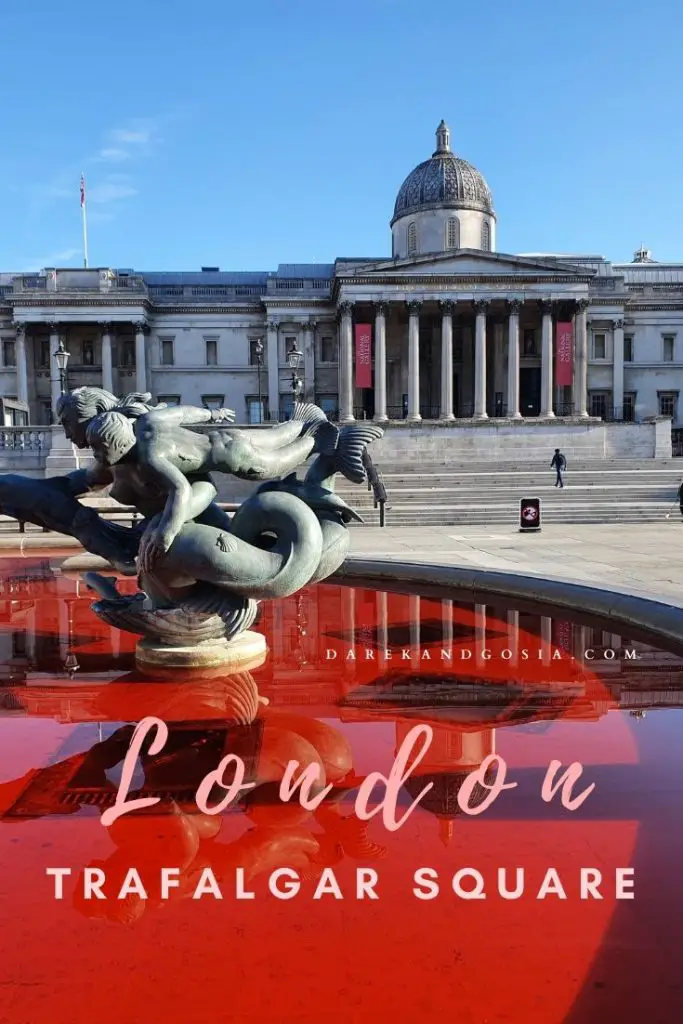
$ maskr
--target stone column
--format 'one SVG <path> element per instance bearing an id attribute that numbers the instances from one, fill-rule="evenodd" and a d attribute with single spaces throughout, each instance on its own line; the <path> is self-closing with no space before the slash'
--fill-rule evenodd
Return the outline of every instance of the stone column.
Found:
<path id="1" fill-rule="evenodd" d="M 487 369 L 486 360 L 486 320 L 489 304 L 489 300 L 480 300 L 475 303 L 476 318 L 475 335 L 475 383 L 474 406 L 474 418 L 480 420 L 487 419 L 486 402 Z"/>
<path id="2" fill-rule="evenodd" d="M 542 322 L 541 382 L 541 403 L 540 416 L 548 418 L 554 417 L 553 402 L 553 331 L 552 302 L 541 302 Z"/>
<path id="3" fill-rule="evenodd" d="M 441 386 L 440 419 L 446 421 L 454 420 L 453 405 L 453 320 L 454 302 L 450 300 L 441 301 L 442 318 L 441 349 Z"/>
<path id="4" fill-rule="evenodd" d="M 302 401 L 309 402 L 314 402 L 315 398 L 315 336 L 316 320 L 309 320 L 303 323 L 304 383 L 304 387 Z"/>
<path id="5" fill-rule="evenodd" d="M 144 322 L 139 322 L 135 324 L 135 346 L 136 368 L 136 391 L 140 393 L 147 393 L 146 353 L 145 337 L 149 332 L 149 326 Z"/>
<path id="6" fill-rule="evenodd" d="M 624 323 L 623 318 L 613 321 L 613 390 L 612 403 L 614 411 L 614 415 L 623 418 L 624 386 Z"/>
<path id="7" fill-rule="evenodd" d="M 475 654 L 475 661 L 478 666 L 485 664 L 484 650 L 486 649 L 487 627 L 487 605 L 478 603 L 474 605 L 475 629 L 475 643 L 476 647 Z"/>
<path id="8" fill-rule="evenodd" d="M 542 665 L 549 666 L 552 661 L 552 625 L 553 621 L 551 617 L 545 616 L 541 616 L 541 637 Z"/>
<path id="9" fill-rule="evenodd" d="M 28 378 L 27 363 L 26 342 L 25 338 L 26 326 L 24 323 L 15 323 L 16 340 L 15 344 L 16 356 L 16 379 L 17 397 L 18 401 L 28 403 Z"/>
<path id="10" fill-rule="evenodd" d="M 508 359 L 507 382 L 507 416 L 516 419 L 521 418 L 520 407 L 520 344 L 519 315 L 522 304 L 519 300 L 511 300 L 508 305 L 509 314 L 508 323 Z"/>
<path id="11" fill-rule="evenodd" d="M 421 657 L 421 597 L 418 595 L 409 595 L 409 636 L 411 667 L 415 672 L 419 672 Z"/>
<path id="12" fill-rule="evenodd" d="M 503 349 L 504 341 L 504 321 L 496 319 L 494 323 L 493 340 L 493 359 L 492 386 L 491 390 L 493 406 L 493 414 L 495 418 L 498 415 L 496 411 L 496 393 L 499 393 L 499 384 L 502 378 L 502 367 L 504 359 L 504 353 Z"/>
<path id="13" fill-rule="evenodd" d="M 510 664 L 514 667 L 518 666 L 519 656 L 519 611 L 511 609 L 507 611 L 507 639 L 508 647 L 511 653 Z"/>
<path id="14" fill-rule="evenodd" d="M 579 301 L 575 318 L 575 360 L 573 390 L 573 402 L 575 415 L 584 417 L 588 416 L 587 407 L 587 320 L 586 311 L 589 304 L 588 300 L 584 299 Z"/>
<path id="15" fill-rule="evenodd" d="M 387 376 L 386 353 L 386 303 L 378 303 L 376 307 L 375 320 L 374 387 L 374 421 L 383 422 L 387 420 Z"/>
<path id="16" fill-rule="evenodd" d="M 60 342 L 60 325 L 54 323 L 49 325 L 50 335 L 50 363 L 49 370 L 51 385 L 51 407 L 53 416 L 53 420 L 56 424 L 56 408 L 61 392 L 61 385 L 60 372 L 57 364 L 56 355 Z"/>
<path id="17" fill-rule="evenodd" d="M 409 365 L 408 370 L 408 421 L 417 422 L 421 420 L 420 409 L 419 343 L 419 329 L 420 323 L 419 319 L 422 302 L 412 301 L 407 303 L 408 314 L 409 318 L 408 329 Z"/>
<path id="18" fill-rule="evenodd" d="M 277 422 L 279 418 L 279 368 L 278 321 L 272 320 L 267 323 L 266 358 L 267 364 L 268 396 L 269 415 L 271 420 Z"/>
<path id="19" fill-rule="evenodd" d="M 102 385 L 103 389 L 113 394 L 114 393 L 113 380 L 112 341 L 112 334 L 113 326 L 110 322 L 102 324 L 101 343 Z"/>
<path id="20" fill-rule="evenodd" d="M 339 305 L 340 325 L 339 385 L 340 422 L 345 423 L 354 421 L 354 415 L 353 340 L 353 304 L 349 302 L 344 302 Z"/>

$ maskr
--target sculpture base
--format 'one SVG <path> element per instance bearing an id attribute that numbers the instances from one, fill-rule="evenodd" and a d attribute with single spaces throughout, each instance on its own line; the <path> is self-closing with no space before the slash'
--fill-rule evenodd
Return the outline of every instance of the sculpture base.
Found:
<path id="1" fill-rule="evenodd" d="M 196 677 L 244 671 L 257 667 L 264 662 L 267 651 L 265 636 L 247 629 L 230 641 L 221 640 L 209 641 L 192 646 L 174 647 L 143 639 L 136 645 L 136 665 L 141 672 L 160 678 L 167 676 L 177 677 L 180 671 Z"/>

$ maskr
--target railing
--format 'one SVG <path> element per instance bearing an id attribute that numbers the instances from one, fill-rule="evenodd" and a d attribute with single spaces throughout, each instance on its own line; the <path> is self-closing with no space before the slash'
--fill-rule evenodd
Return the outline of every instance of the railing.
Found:
<path id="1" fill-rule="evenodd" d="M 2 427 L 0 431 L 0 451 L 25 451 L 35 453 L 39 453 L 51 446 L 51 433 L 49 428 L 13 427 Z"/>

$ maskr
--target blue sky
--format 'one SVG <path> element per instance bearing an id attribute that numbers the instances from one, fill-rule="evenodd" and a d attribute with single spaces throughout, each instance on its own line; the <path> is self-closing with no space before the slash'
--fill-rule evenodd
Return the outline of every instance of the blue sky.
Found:
<path id="1" fill-rule="evenodd" d="M 79 265 L 82 258 L 78 188 L 81 169 L 87 174 L 91 265 L 156 269 L 274 269 L 279 262 L 331 261 L 337 256 L 390 254 L 389 223 L 396 191 L 413 166 L 432 154 L 435 128 L 442 117 L 450 124 L 453 149 L 482 170 L 494 194 L 500 251 L 595 252 L 623 261 L 643 241 L 661 261 L 683 259 L 683 234 L 680 46 L 683 16 L 675 0 L 556 0 L 462 4 L 439 0 L 423 5 L 413 0 L 261 0 L 254 4 L 209 0 L 194 5 L 178 0 L 116 0 L 116 4 L 4 0 L 3 18 L 0 270 L 27 270 L 46 265 Z"/>

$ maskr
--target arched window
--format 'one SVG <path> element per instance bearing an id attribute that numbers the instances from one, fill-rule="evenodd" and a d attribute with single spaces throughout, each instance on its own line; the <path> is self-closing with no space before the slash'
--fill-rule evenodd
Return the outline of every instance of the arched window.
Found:
<path id="1" fill-rule="evenodd" d="M 453 217 L 448 219 L 447 223 L 446 238 L 446 249 L 455 249 L 459 248 L 460 241 L 459 222 L 458 218 Z"/>
<path id="2" fill-rule="evenodd" d="M 407 249 L 408 255 L 414 255 L 417 251 L 417 236 L 416 225 L 413 221 L 408 227 L 407 240 Z"/>
<path id="3" fill-rule="evenodd" d="M 482 225 L 482 230 L 481 249 L 484 251 L 490 251 L 491 247 L 491 238 L 490 225 L 488 221 L 484 221 Z"/>

